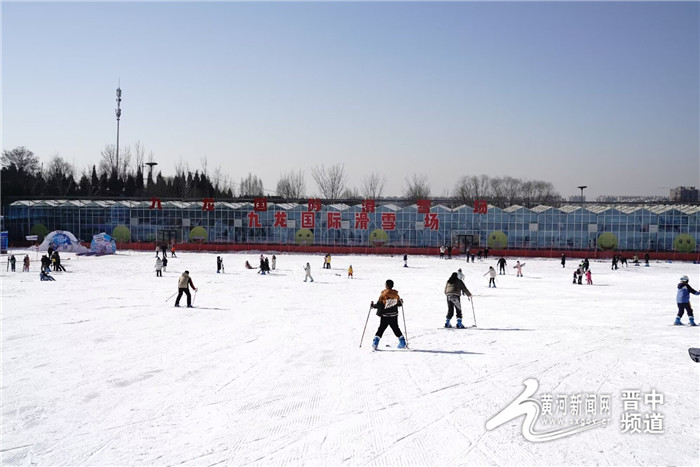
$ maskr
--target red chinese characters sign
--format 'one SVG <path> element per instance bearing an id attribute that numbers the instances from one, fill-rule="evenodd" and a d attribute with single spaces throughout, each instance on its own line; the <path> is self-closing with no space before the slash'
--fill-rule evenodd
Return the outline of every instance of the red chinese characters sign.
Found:
<path id="1" fill-rule="evenodd" d="M 158 210 L 162 210 L 161 201 L 161 199 L 160 198 L 152 197 L 151 200 L 151 204 L 149 208 L 149 209 L 153 209 L 157 207 Z"/>
<path id="2" fill-rule="evenodd" d="M 286 228 L 287 226 L 287 212 L 281 211 L 276 211 L 275 214 L 275 221 L 273 227 L 281 227 Z"/>
<path id="3" fill-rule="evenodd" d="M 418 213 L 425 214 L 429 213 L 430 212 L 431 202 L 430 200 L 417 200 Z"/>
<path id="4" fill-rule="evenodd" d="M 261 198 L 254 198 L 254 211 L 260 212 L 264 212 L 267 211 L 267 199 L 263 197 L 259 197 Z"/>
<path id="5" fill-rule="evenodd" d="M 438 214 L 436 213 L 427 213 L 424 218 L 425 228 L 436 231 L 439 229 L 439 221 Z"/>
<path id="6" fill-rule="evenodd" d="M 330 212 L 328 213 L 327 214 L 327 227 L 329 230 L 332 229 L 340 229 L 341 227 L 341 214 L 338 212 Z"/>
<path id="7" fill-rule="evenodd" d="M 259 216 L 257 213 L 253 212 L 249 212 L 248 216 L 248 226 L 251 228 L 260 228 L 261 226 L 260 222 L 259 221 Z"/>
<path id="8" fill-rule="evenodd" d="M 391 231 L 395 230 L 396 226 L 396 213 L 382 213 L 381 218 L 381 227 L 383 230 L 387 230 Z"/>
<path id="9" fill-rule="evenodd" d="M 486 200 L 475 200 L 473 213 L 483 214 L 487 214 L 488 210 L 488 204 Z"/>
<path id="10" fill-rule="evenodd" d="M 355 214 L 355 229 L 367 230 L 368 229 L 369 217 L 367 212 L 361 212 Z"/>
<path id="11" fill-rule="evenodd" d="M 362 212 L 370 213 L 374 213 L 376 205 L 375 204 L 375 200 L 371 199 L 366 199 L 362 201 Z"/>
<path id="12" fill-rule="evenodd" d="M 202 207 L 202 211 L 214 211 L 214 198 L 203 198 L 202 203 L 203 203 Z"/>
<path id="13" fill-rule="evenodd" d="M 309 199 L 308 202 L 308 211 L 313 212 L 320 212 L 322 207 L 320 199 Z"/>
<path id="14" fill-rule="evenodd" d="M 304 228 L 311 229 L 315 228 L 315 213 L 313 212 L 302 212 L 301 221 L 301 227 Z"/>

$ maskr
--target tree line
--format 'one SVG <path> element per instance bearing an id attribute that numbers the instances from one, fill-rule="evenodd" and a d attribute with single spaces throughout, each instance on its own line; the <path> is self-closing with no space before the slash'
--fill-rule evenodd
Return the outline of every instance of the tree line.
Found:
<path id="1" fill-rule="evenodd" d="M 45 167 L 31 150 L 21 147 L 2 151 L 1 193 L 3 200 L 27 196 L 68 197 L 97 197 L 116 198 L 151 197 L 189 199 L 208 197 L 226 199 L 266 196 L 300 201 L 308 196 L 304 171 L 300 170 L 282 173 L 274 190 L 266 190 L 261 179 L 250 172 L 237 183 L 219 167 L 211 171 L 205 157 L 201 161 L 201 167 L 192 171 L 188 165 L 181 162 L 175 164 L 175 176 L 163 176 L 161 171 L 152 174 L 153 152 L 146 156 L 144 146 L 137 142 L 133 147 L 121 148 L 118 157 L 115 145 L 107 145 L 100 155 L 100 162 L 78 173 L 75 167 L 57 154 L 51 156 Z M 462 176 L 451 192 L 443 193 L 440 198 L 449 198 L 456 204 L 472 204 L 478 200 L 485 200 L 490 204 L 501 208 L 515 204 L 531 207 L 541 204 L 554 204 L 562 199 L 550 182 L 509 177 L 479 176 Z M 327 167 L 323 165 L 311 167 L 311 176 L 318 190 L 312 195 L 328 200 L 353 199 L 380 199 L 389 197 L 385 192 L 386 176 L 375 171 L 362 179 L 359 187 L 350 187 L 344 165 L 340 163 Z M 432 198 L 430 183 L 425 175 L 415 174 L 405 178 L 401 198 L 411 200 Z"/>

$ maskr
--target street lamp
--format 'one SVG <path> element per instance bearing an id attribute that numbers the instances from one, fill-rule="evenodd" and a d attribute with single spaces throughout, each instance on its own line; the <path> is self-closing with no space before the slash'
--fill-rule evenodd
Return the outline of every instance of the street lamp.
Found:
<path id="1" fill-rule="evenodd" d="M 581 191 L 581 201 L 582 207 L 584 202 L 584 197 L 583 192 L 586 187 L 587 189 L 587 186 L 578 186 L 578 187 Z"/>
<path id="2" fill-rule="evenodd" d="M 152 162 L 147 162 L 143 165 L 145 165 L 149 166 L 149 171 L 148 180 L 151 181 L 152 179 L 152 174 L 153 166 L 158 165 L 158 163 L 156 162 L 150 161 Z"/>

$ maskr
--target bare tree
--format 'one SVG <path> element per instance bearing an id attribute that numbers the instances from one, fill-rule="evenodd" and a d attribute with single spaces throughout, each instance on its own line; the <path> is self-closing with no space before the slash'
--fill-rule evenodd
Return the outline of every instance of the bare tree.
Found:
<path id="1" fill-rule="evenodd" d="M 47 185 L 52 189 L 56 190 L 57 194 L 64 196 L 68 194 L 75 186 L 75 182 L 74 178 L 75 174 L 75 169 L 70 163 L 61 158 L 58 154 L 54 154 L 50 160 L 45 171 L 45 177 L 47 181 Z"/>
<path id="2" fill-rule="evenodd" d="M 276 192 L 278 196 L 287 199 L 299 199 L 305 197 L 306 187 L 305 179 L 303 171 L 299 170 L 296 172 L 290 171 L 282 174 L 277 184 Z"/>
<path id="3" fill-rule="evenodd" d="M 247 197 L 264 196 L 264 190 L 262 181 L 256 176 L 249 173 L 247 177 L 241 180 L 239 189 L 239 193 L 240 197 Z"/>
<path id="4" fill-rule="evenodd" d="M 515 204 L 520 194 L 521 188 L 523 181 L 509 176 L 505 176 L 503 180 L 503 187 L 505 203 L 509 205 Z"/>
<path id="5" fill-rule="evenodd" d="M 346 188 L 343 193 L 341 197 L 344 199 L 359 199 L 360 195 L 357 189 L 353 187 L 354 188 Z"/>
<path id="6" fill-rule="evenodd" d="M 23 146 L 22 146 L 9 150 L 3 150 L 1 160 L 3 168 L 9 168 L 13 167 L 18 172 L 22 172 L 30 174 L 34 174 L 39 171 L 39 159 L 32 151 Z"/>
<path id="7" fill-rule="evenodd" d="M 377 172 L 373 172 L 362 180 L 361 194 L 363 198 L 370 199 L 374 199 L 381 198 L 383 193 L 386 182 L 386 176 Z"/>
<path id="8" fill-rule="evenodd" d="M 131 163 L 131 152 L 130 147 L 127 146 L 120 151 L 120 157 L 117 161 L 116 152 L 116 146 L 110 144 L 105 146 L 104 150 L 101 153 L 101 160 L 99 166 L 101 173 L 104 173 L 111 177 L 121 180 L 125 180 Z"/>
<path id="9" fill-rule="evenodd" d="M 414 200 L 428 198 L 430 195 L 430 187 L 426 176 L 422 175 L 414 174 L 411 179 L 405 178 L 406 186 L 404 190 L 404 197 Z"/>
<path id="10" fill-rule="evenodd" d="M 483 199 L 488 195 L 489 189 L 489 177 L 485 175 L 479 176 L 462 176 L 457 183 L 455 190 L 455 195 L 459 201 L 467 205 L 471 204 L 476 200 Z"/>
<path id="11" fill-rule="evenodd" d="M 312 176 L 318 187 L 321 196 L 326 199 L 339 199 L 344 191 L 347 180 L 347 176 L 345 172 L 343 163 L 334 165 L 327 169 L 323 165 L 311 168 Z"/>

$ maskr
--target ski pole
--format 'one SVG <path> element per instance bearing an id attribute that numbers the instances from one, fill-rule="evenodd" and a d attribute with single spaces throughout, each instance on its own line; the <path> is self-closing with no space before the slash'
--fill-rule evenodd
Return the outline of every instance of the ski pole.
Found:
<path id="1" fill-rule="evenodd" d="M 473 313 L 474 323 L 474 327 L 478 327 L 477 326 L 475 315 L 474 307 L 472 297 L 469 297 L 469 301 L 470 300 Z"/>
<path id="2" fill-rule="evenodd" d="M 405 316 L 405 311 L 402 303 L 401 306 L 401 307 L 404 325 L 404 336 L 407 343 L 406 342 L 406 347 L 408 347 L 408 340 L 406 323 Z"/>
<path id="3" fill-rule="evenodd" d="M 372 306 L 370 305 L 367 316 L 365 325 L 364 326 L 362 335 L 359 347 L 361 348 L 362 343 L 365 333 L 368 322 L 369 317 L 371 312 Z"/>
<path id="4" fill-rule="evenodd" d="M 192 306 L 194 306 L 194 304 L 197 294 L 198 289 L 195 289 L 195 291 L 192 301 Z"/>
<path id="5" fill-rule="evenodd" d="M 179 292 L 176 292 L 174 293 L 165 300 L 165 302 L 167 302 L 177 294 Z"/>

